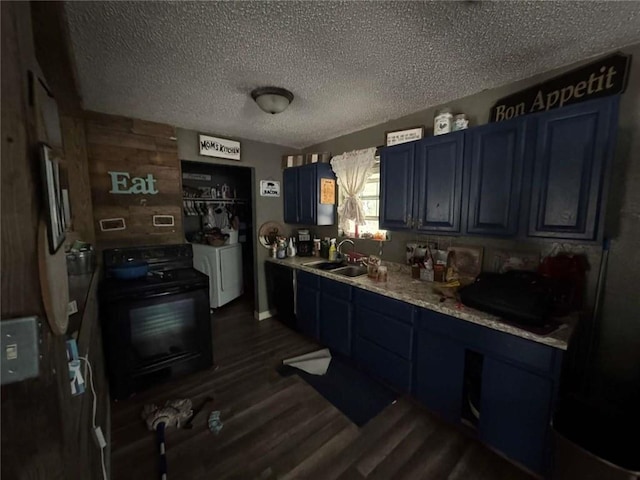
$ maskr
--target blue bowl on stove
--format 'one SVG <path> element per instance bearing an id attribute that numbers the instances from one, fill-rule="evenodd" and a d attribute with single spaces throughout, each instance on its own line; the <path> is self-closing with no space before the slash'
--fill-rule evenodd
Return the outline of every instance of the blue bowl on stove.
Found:
<path id="1" fill-rule="evenodd" d="M 109 271 L 112 277 L 120 279 L 134 279 L 141 278 L 146 276 L 148 272 L 148 263 L 143 261 L 132 261 L 125 264 L 115 267 L 110 268 Z"/>

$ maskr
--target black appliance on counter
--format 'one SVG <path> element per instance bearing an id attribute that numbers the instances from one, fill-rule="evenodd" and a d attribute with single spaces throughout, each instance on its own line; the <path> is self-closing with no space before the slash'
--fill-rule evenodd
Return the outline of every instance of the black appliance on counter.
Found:
<path id="1" fill-rule="evenodd" d="M 134 393 L 159 382 L 209 367 L 213 364 L 211 326 L 208 291 L 208 277 L 193 268 L 193 253 L 191 244 L 181 244 L 110 249 L 103 251 L 105 276 L 99 288 L 100 315 L 111 395 L 113 399 L 124 399 Z M 132 261 L 147 262 L 150 270 L 145 277 L 124 280 L 115 278 L 109 272 L 115 267 L 126 265 Z"/>
<path id="2" fill-rule="evenodd" d="M 297 231 L 296 247 L 298 256 L 313 256 L 313 240 L 311 232 L 307 229 L 301 229 Z"/>
<path id="3" fill-rule="evenodd" d="M 460 289 L 458 293 L 463 304 L 472 308 L 496 315 L 513 322 L 527 326 L 538 327 L 545 326 L 553 310 L 553 303 L 554 295 L 548 281 L 542 276 L 534 272 L 513 270 L 503 273 L 483 273 L 479 275 L 474 283 Z"/>

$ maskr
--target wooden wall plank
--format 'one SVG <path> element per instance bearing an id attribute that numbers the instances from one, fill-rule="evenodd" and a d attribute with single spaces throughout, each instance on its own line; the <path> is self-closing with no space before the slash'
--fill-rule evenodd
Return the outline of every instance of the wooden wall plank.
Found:
<path id="1" fill-rule="evenodd" d="M 165 124 L 115 115 L 110 115 L 98 112 L 90 111 L 85 111 L 85 117 L 86 121 L 93 126 L 125 133 L 132 133 L 138 135 L 149 136 L 170 139 L 175 139 L 176 134 L 174 127 Z"/>
<path id="2" fill-rule="evenodd" d="M 145 120 L 133 119 L 133 124 L 131 132 L 140 135 L 148 135 L 161 138 L 174 139 L 176 138 L 175 129 L 169 125 L 146 121 Z"/>
<path id="3" fill-rule="evenodd" d="M 144 136 L 107 129 L 87 122 L 87 142 L 96 148 L 101 145 L 122 146 L 138 149 L 156 151 L 157 149 L 154 137 Z"/>
<path id="4" fill-rule="evenodd" d="M 97 221 L 97 214 L 100 209 L 105 207 L 109 208 L 126 207 L 134 206 L 161 207 L 171 208 L 176 207 L 175 197 L 175 193 L 169 193 L 145 196 L 123 195 L 116 195 L 108 193 L 106 189 L 100 191 L 94 190 L 93 197 L 94 209 L 94 217 Z M 138 197 L 132 200 L 131 196 Z"/>
<path id="5" fill-rule="evenodd" d="M 114 162 L 114 158 L 125 164 L 130 164 L 161 165 L 159 166 L 170 164 L 175 158 L 175 153 L 144 150 L 129 148 L 118 145 L 117 146 L 107 145 L 90 144 L 87 148 L 92 159 L 91 167 L 92 171 L 96 170 L 96 163 L 103 162 L 107 163 Z"/>
<path id="6" fill-rule="evenodd" d="M 78 237 L 83 240 L 91 243 L 95 243 L 95 234 L 93 224 L 93 218 L 91 192 L 89 177 L 88 161 L 84 120 L 81 118 L 64 115 L 60 118 L 65 158 L 65 164 L 67 168 L 69 184 L 69 194 L 71 206 L 73 231 L 77 233 Z"/>
<path id="7" fill-rule="evenodd" d="M 2 213 L 1 231 L 2 267 L 1 283 L 2 292 L 1 313 L 3 318 L 43 313 L 40 295 L 36 242 L 38 227 L 38 219 L 41 208 L 39 165 L 36 148 L 34 116 L 27 107 L 27 71 L 29 67 L 28 46 L 30 32 L 23 32 L 16 17 L 25 16 L 25 11 L 16 12 L 17 8 L 2 2 L 2 81 L 1 85 L 2 107 L 2 147 L 1 186 L 0 190 Z"/>
<path id="8" fill-rule="evenodd" d="M 34 40 L 37 59 L 50 87 L 55 93 L 56 102 L 59 110 L 63 113 L 74 115 L 80 115 L 82 111 L 82 104 L 79 92 L 75 61 L 72 51 L 67 19 L 63 2 L 56 1 L 48 2 L 31 2 L 31 13 L 34 30 Z"/>

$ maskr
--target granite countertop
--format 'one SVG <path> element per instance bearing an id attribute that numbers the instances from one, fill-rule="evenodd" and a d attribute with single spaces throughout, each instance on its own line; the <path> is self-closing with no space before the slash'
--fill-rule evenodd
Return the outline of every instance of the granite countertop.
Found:
<path id="1" fill-rule="evenodd" d="M 411 278 L 409 271 L 407 266 L 386 262 L 382 263 L 388 267 L 388 282 L 378 282 L 364 275 L 357 277 L 348 277 L 302 265 L 310 262 L 326 260 L 321 258 L 311 257 L 292 257 L 284 259 L 268 258 L 271 262 L 312 273 L 392 298 L 463 320 L 563 350 L 567 349 L 568 343 L 577 323 L 577 315 L 571 315 L 557 320 L 561 322 L 561 326 L 547 335 L 539 335 L 505 322 L 496 316 L 462 305 L 454 299 L 449 298 L 441 302 L 441 295 L 433 292 L 431 282 Z"/>

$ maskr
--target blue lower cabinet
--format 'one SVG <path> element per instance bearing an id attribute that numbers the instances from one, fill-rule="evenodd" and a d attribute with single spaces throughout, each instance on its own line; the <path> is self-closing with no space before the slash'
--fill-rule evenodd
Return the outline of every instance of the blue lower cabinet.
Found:
<path id="1" fill-rule="evenodd" d="M 332 350 L 347 356 L 351 356 L 351 343 L 352 307 L 350 301 L 341 299 L 328 294 L 323 291 L 321 295 L 320 318 L 320 340 L 322 344 L 328 347 Z"/>
<path id="2" fill-rule="evenodd" d="M 392 353 L 382 348 L 376 344 L 368 340 L 356 335 L 354 345 L 354 353 L 355 359 L 359 366 L 365 370 L 373 376 L 382 380 L 401 391 L 408 392 L 411 388 L 411 384 L 412 366 L 411 362 Z"/>
<path id="3" fill-rule="evenodd" d="M 355 303 L 354 326 L 354 358 L 359 365 L 373 376 L 380 378 L 399 390 L 407 392 L 411 391 L 413 364 L 413 326 L 415 314 L 415 309 L 412 305 L 380 295 L 354 288 Z"/>
<path id="4" fill-rule="evenodd" d="M 465 346 L 447 338 L 424 330 L 417 330 L 414 392 L 415 396 L 430 409 L 449 421 L 457 423 L 460 421 L 463 390 L 465 359 Z"/>
<path id="5" fill-rule="evenodd" d="M 551 409 L 553 394 L 553 384 L 551 380 L 501 361 L 485 357 L 483 367 L 479 428 L 479 437 L 485 442 L 536 472 L 543 473 L 548 472 L 550 456 L 550 431 Z"/>
<path id="6" fill-rule="evenodd" d="M 412 359 L 413 329 L 411 326 L 399 321 L 394 318 L 366 308 L 358 307 L 356 315 L 356 319 L 357 325 L 356 329 L 359 336 L 374 343 L 388 351 L 404 358 L 409 361 Z"/>
<path id="7" fill-rule="evenodd" d="M 304 272 L 298 272 L 296 282 L 296 324 L 299 331 L 318 340 L 319 338 L 320 294 L 318 276 Z"/>

